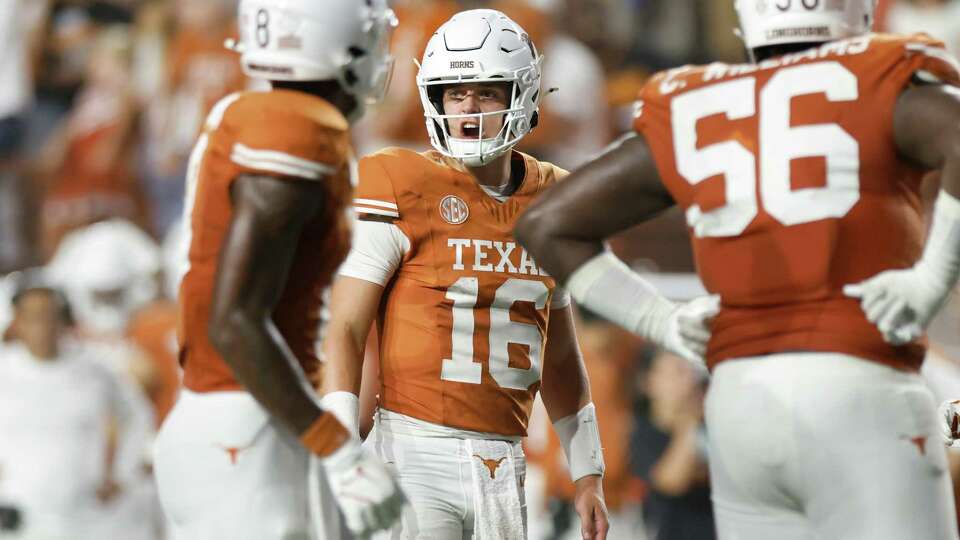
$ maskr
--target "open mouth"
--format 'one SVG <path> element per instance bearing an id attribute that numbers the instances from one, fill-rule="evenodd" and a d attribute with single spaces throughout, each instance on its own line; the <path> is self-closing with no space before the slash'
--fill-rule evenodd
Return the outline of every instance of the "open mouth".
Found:
<path id="1" fill-rule="evenodd" d="M 461 131 L 464 138 L 470 139 L 474 139 L 479 138 L 480 134 L 480 127 L 479 123 L 471 121 L 466 121 L 461 126 Z"/>

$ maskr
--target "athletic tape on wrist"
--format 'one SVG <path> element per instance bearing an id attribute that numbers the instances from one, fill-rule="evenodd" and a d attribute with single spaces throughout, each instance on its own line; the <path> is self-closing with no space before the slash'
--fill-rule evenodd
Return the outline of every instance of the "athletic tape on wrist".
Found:
<path id="1" fill-rule="evenodd" d="M 351 439 L 350 433 L 337 419 L 332 413 L 323 413 L 314 422 L 300 437 L 302 444 L 314 454 L 320 457 L 328 457 Z"/>
<path id="2" fill-rule="evenodd" d="M 325 411 L 332 413 L 350 432 L 353 437 L 359 439 L 359 399 L 357 395 L 347 391 L 336 391 L 325 394 L 321 400 L 321 405 Z"/>
<path id="3" fill-rule="evenodd" d="M 604 475 L 605 467 L 594 403 L 591 403 L 580 409 L 577 413 L 563 418 L 553 424 L 569 464 L 571 478 L 574 482 L 585 476 L 592 475 Z"/>

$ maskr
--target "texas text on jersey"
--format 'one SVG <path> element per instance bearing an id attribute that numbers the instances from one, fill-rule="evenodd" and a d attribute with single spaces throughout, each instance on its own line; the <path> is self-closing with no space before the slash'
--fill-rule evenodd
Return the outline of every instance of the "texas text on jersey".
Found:
<path id="1" fill-rule="evenodd" d="M 400 149 L 388 149 L 360 160 L 360 179 L 354 206 L 361 220 L 388 220 L 397 226 L 409 242 L 401 265 L 387 285 L 377 320 L 380 338 L 382 392 L 379 400 L 382 408 L 440 425 L 484 433 L 514 436 L 524 436 L 533 400 L 538 389 L 550 310 L 566 306 L 570 299 L 556 297 L 557 285 L 512 238 L 514 220 L 536 196 L 567 173 L 563 170 L 515 151 L 512 156 L 515 169 L 526 171 L 522 182 L 513 194 L 502 202 L 485 192 L 460 162 L 433 151 L 420 154 Z M 340 274 L 352 275 L 347 266 Z"/>
<path id="2" fill-rule="evenodd" d="M 908 267 L 920 256 L 925 234 L 918 189 L 923 173 L 898 155 L 893 136 L 893 111 L 899 95 L 915 79 L 960 83 L 957 65 L 939 43 L 927 37 L 868 34 L 752 64 L 686 67 L 658 74 L 643 88 L 634 127 L 649 142 L 666 188 L 685 211 L 700 274 L 709 292 L 721 294 L 724 306 L 713 324 L 707 358 L 711 368 L 723 360 L 796 350 L 840 352 L 911 370 L 918 369 L 925 349 L 918 343 L 897 347 L 885 343 L 877 329 L 865 319 L 858 302 L 843 295 L 841 288 L 887 269 Z"/>
<path id="3" fill-rule="evenodd" d="M 322 179 L 328 190 L 329 211 L 305 225 L 282 297 L 274 313 L 274 322 L 309 377 L 316 374 L 319 365 L 315 345 L 318 333 L 321 296 L 349 248 L 349 224 L 343 211 L 352 193 L 350 170 L 351 153 L 347 121 L 336 108 L 321 98 L 299 92 L 275 90 L 268 92 L 250 92 L 234 94 L 221 101 L 211 112 L 200 140 L 194 151 L 188 173 L 187 215 L 190 247 L 188 270 L 181 285 L 180 360 L 184 368 L 184 385 L 195 392 L 236 390 L 241 388 L 229 368 L 208 340 L 207 332 L 219 256 L 231 219 L 230 183 L 243 174 L 269 175 L 295 181 L 310 181 Z"/>

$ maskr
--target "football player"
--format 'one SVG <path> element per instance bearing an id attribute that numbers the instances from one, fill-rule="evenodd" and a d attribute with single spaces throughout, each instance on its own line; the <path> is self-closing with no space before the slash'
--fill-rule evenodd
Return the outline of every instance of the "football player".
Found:
<path id="1" fill-rule="evenodd" d="M 309 380 L 318 372 L 317 339 L 322 293 L 349 247 L 347 209 L 353 191 L 350 122 L 362 114 L 364 105 L 382 93 L 389 75 L 388 39 L 397 19 L 384 0 L 292 0 L 284 2 L 242 0 L 239 7 L 241 63 L 247 75 L 272 82 L 270 91 L 232 94 L 213 107 L 190 161 L 186 210 L 190 264 L 180 288 L 180 358 L 184 371 L 182 396 L 164 423 L 156 445 L 156 469 L 162 502 L 177 539 L 344 538 L 348 533 L 343 525 L 359 537 L 391 525 L 400 513 L 403 496 L 380 460 L 366 453 L 334 416 L 324 411 Z"/>
<path id="2" fill-rule="evenodd" d="M 426 47 L 417 80 L 433 150 L 421 153 L 389 148 L 362 160 L 355 208 L 359 216 L 352 249 L 332 291 L 330 323 L 324 349 L 327 358 L 324 402 L 349 425 L 355 426 L 365 339 L 375 319 L 379 336 L 380 394 L 374 433 L 368 439 L 381 457 L 396 469 L 413 506 L 402 519 L 402 538 L 521 538 L 526 536 L 524 489 L 525 460 L 520 445 L 538 389 L 567 453 L 584 538 L 605 538 L 608 526 L 601 482 L 604 469 L 595 412 L 572 321 L 570 298 L 511 237 L 515 219 L 533 200 L 567 174 L 562 170 L 512 149 L 537 123 L 542 59 L 525 31 L 501 12 L 475 9 L 457 14 L 438 29 Z"/>
<path id="3" fill-rule="evenodd" d="M 933 397 L 917 374 L 925 346 L 915 340 L 956 281 L 960 260 L 960 106 L 958 63 L 929 37 L 872 34 L 873 0 L 740 0 L 735 3 L 751 64 L 678 68 L 656 75 L 644 86 L 636 111 L 635 134 L 574 174 L 530 209 L 518 224 L 517 237 L 576 300 L 643 336 L 672 309 L 655 303 L 638 277 L 602 247 L 603 239 L 676 204 L 685 211 L 699 273 L 709 291 L 721 295 L 721 310 L 712 323 L 707 359 L 713 375 L 706 403 L 713 499 L 721 539 L 956 539 L 957 531 L 943 445 L 938 444 Z M 926 246 L 919 194 L 920 178 L 930 169 L 943 174 Z"/>

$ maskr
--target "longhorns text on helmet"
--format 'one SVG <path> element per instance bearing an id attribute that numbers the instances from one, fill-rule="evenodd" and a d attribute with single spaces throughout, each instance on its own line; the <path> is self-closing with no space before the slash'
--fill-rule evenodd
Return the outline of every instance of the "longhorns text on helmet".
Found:
<path id="1" fill-rule="evenodd" d="M 857 36 L 869 32 L 873 22 L 876 0 L 734 0 L 740 23 L 739 34 L 749 50 L 767 46 L 809 42 L 823 42 Z"/>
<path id="2" fill-rule="evenodd" d="M 480 9 L 458 13 L 438 29 L 429 42 L 420 63 L 417 81 L 431 143 L 436 150 L 469 166 L 480 166 L 507 152 L 523 138 L 536 124 L 540 92 L 542 58 L 526 32 L 503 13 L 493 10 Z M 445 114 L 437 90 L 449 84 L 499 82 L 513 83 L 508 108 L 501 111 L 483 113 L 451 115 Z M 481 126 L 476 139 L 462 139 L 452 137 L 447 120 L 458 118 L 476 118 Z M 483 139 L 483 121 L 490 116 L 504 116 L 503 126 L 496 137 Z"/>

